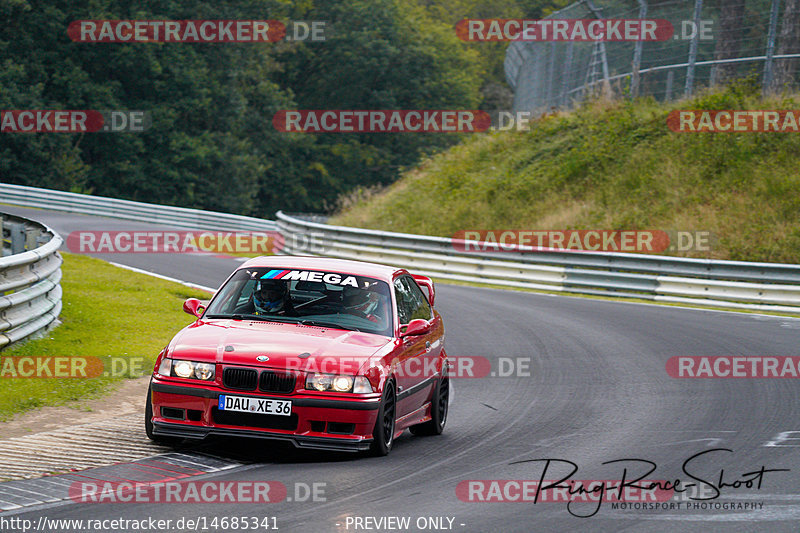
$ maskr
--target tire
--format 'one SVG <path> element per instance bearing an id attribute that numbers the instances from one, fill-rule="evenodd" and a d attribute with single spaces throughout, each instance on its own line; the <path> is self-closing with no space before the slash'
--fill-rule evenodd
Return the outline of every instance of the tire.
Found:
<path id="1" fill-rule="evenodd" d="M 446 423 L 449 404 L 449 378 L 445 376 L 439 380 L 435 389 L 431 404 L 431 420 L 422 424 L 415 425 L 409 428 L 412 434 L 416 436 L 423 436 L 440 435 L 443 431 Z"/>
<path id="2" fill-rule="evenodd" d="M 155 443 L 166 446 L 174 446 L 180 443 L 182 439 L 175 437 L 171 437 L 157 436 L 153 434 L 153 425 L 152 421 L 153 415 L 151 395 L 151 390 L 149 386 L 148 389 L 145 410 L 145 431 L 148 438 Z"/>
<path id="3" fill-rule="evenodd" d="M 397 405 L 395 385 L 393 381 L 388 381 L 385 387 L 382 399 L 378 411 L 378 415 L 373 433 L 373 440 L 370 451 L 373 456 L 386 456 L 391 450 L 394 440 L 394 436 L 396 420 L 396 403 Z"/>

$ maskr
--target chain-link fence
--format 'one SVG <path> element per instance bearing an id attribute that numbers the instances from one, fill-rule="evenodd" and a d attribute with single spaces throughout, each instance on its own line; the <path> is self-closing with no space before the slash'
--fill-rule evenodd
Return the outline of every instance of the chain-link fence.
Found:
<path id="1" fill-rule="evenodd" d="M 513 41 L 506 51 L 505 70 L 507 81 L 515 92 L 514 111 L 545 111 L 569 106 L 590 94 L 603 92 L 620 96 L 651 95 L 662 101 L 693 94 L 700 88 L 722 84 L 736 78 L 751 76 L 761 84 L 764 92 L 774 92 L 795 86 L 800 55 L 800 0 L 623 0 L 581 0 L 551 15 L 549 19 L 661 19 L 669 21 L 675 30 L 672 37 L 662 41 L 550 42 L 522 40 Z"/>

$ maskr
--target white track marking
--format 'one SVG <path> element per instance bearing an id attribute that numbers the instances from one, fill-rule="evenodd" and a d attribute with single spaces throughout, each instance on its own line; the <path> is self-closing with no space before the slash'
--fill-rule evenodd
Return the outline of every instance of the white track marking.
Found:
<path id="1" fill-rule="evenodd" d="M 205 291 L 213 294 L 217 290 L 212 288 L 177 279 L 141 269 L 113 262 L 109 262 L 111 265 L 131 271 L 155 277 L 160 279 L 177 283 L 193 288 Z"/>

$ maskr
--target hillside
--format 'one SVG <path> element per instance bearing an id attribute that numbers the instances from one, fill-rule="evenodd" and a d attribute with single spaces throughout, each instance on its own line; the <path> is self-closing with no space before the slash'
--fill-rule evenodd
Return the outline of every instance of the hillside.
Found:
<path id="1" fill-rule="evenodd" d="M 666 126 L 668 112 L 679 109 L 798 109 L 798 94 L 762 100 L 755 89 L 745 83 L 719 92 L 704 94 L 687 101 L 662 104 L 649 100 L 589 103 L 571 112 L 555 114 L 533 122 L 529 132 L 508 131 L 479 134 L 405 172 L 401 180 L 381 191 L 366 191 L 340 199 L 341 209 L 331 222 L 344 225 L 443 236 L 469 229 L 590 229 L 623 230 L 649 229 L 709 231 L 717 238 L 711 252 L 687 254 L 697 257 L 800 263 L 800 133 L 674 133 Z"/>

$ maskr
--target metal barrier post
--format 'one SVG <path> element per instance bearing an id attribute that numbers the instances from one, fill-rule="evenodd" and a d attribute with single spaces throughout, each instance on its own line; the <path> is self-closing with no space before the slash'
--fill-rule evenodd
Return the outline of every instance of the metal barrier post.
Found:
<path id="1" fill-rule="evenodd" d="M 639 71 L 641 64 L 643 42 L 641 39 L 636 42 L 634 49 L 634 53 L 632 69 L 631 86 L 630 94 L 632 99 L 638 96 L 640 77 Z M 647 15 L 647 10 L 648 6 L 646 0 L 638 0 L 640 7 L 638 19 L 645 19 Z"/>
<path id="2" fill-rule="evenodd" d="M 777 32 L 777 22 L 780 0 L 772 0 L 768 32 L 766 51 L 766 57 L 764 67 L 764 71 L 762 83 L 762 94 L 767 94 L 773 90 L 773 59 L 775 47 L 775 43 Z"/>
<path id="3" fill-rule="evenodd" d="M 10 234 L 11 248 L 11 255 L 18 254 L 24 252 L 25 244 L 25 228 L 23 224 L 15 223 L 8 224 Z"/>
<path id="4" fill-rule="evenodd" d="M 690 44 L 685 89 L 684 95 L 687 97 L 692 96 L 694 87 L 695 68 L 700 30 L 699 32 L 701 11 L 702 11 L 703 0 L 695 0 L 693 20 L 695 25 L 695 31 Z"/>
<path id="5" fill-rule="evenodd" d="M 562 87 L 560 97 L 560 105 L 566 105 L 568 100 L 568 96 L 570 77 L 572 66 L 574 49 L 573 51 L 574 43 L 571 41 L 567 43 L 565 60 L 562 72 Z"/>

